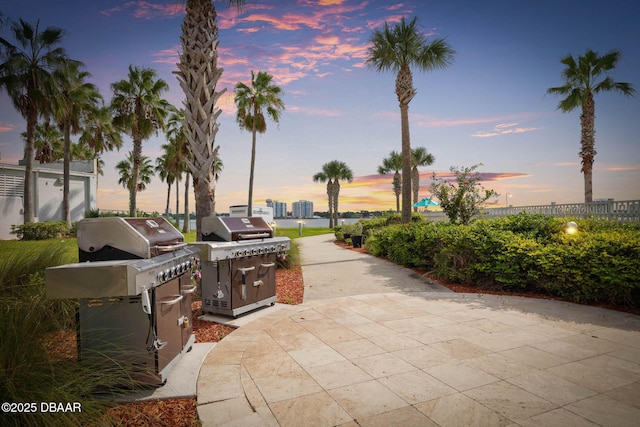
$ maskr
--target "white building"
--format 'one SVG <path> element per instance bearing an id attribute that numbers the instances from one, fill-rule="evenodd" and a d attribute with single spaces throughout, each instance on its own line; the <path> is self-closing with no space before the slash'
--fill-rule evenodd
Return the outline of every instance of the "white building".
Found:
<path id="1" fill-rule="evenodd" d="M 287 204 L 283 202 L 274 201 L 271 199 L 267 199 L 266 202 L 267 206 L 273 208 L 273 213 L 275 218 L 286 218 L 287 216 Z"/>
<path id="2" fill-rule="evenodd" d="M 32 191 L 34 215 L 35 222 L 60 221 L 64 220 L 62 212 L 63 190 L 63 161 L 51 163 L 34 164 L 32 181 L 33 185 Z M 10 234 L 11 226 L 23 224 L 25 166 L 23 164 L 15 165 L 0 163 L 0 211 L 2 218 L 0 222 L 0 240 L 15 239 L 15 235 Z M 87 211 L 97 209 L 97 186 L 98 176 L 96 160 L 71 161 L 70 170 L 70 181 L 69 200 L 71 221 L 77 221 L 84 218 Z"/>
<path id="3" fill-rule="evenodd" d="M 302 200 L 292 203 L 292 216 L 295 218 L 312 218 L 314 214 L 313 206 L 313 202 Z"/>

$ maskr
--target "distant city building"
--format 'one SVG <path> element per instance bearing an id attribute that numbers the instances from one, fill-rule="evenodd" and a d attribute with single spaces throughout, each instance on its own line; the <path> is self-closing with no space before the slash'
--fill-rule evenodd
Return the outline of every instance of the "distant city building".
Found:
<path id="1" fill-rule="evenodd" d="M 267 199 L 266 201 L 267 207 L 271 207 L 273 210 L 273 214 L 274 218 L 285 218 L 287 215 L 287 204 L 283 202 L 274 201 L 271 199 Z"/>
<path id="2" fill-rule="evenodd" d="M 296 218 L 312 218 L 314 215 L 313 202 L 303 200 L 292 203 L 292 216 Z"/>

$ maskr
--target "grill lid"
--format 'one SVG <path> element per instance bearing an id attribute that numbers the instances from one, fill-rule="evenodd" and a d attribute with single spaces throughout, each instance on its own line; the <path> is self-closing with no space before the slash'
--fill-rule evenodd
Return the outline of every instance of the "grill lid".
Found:
<path id="1" fill-rule="evenodd" d="M 95 261 L 134 258 L 150 258 L 176 249 L 183 246 L 184 236 L 165 219 L 160 217 L 146 218 L 100 217 L 81 220 L 78 224 L 77 239 L 80 255 L 80 261 Z"/>
<path id="2" fill-rule="evenodd" d="M 236 241 L 265 238 L 269 238 L 273 237 L 273 231 L 262 217 L 226 217 L 210 216 L 202 219 L 201 229 L 202 228 L 203 241 Z"/>

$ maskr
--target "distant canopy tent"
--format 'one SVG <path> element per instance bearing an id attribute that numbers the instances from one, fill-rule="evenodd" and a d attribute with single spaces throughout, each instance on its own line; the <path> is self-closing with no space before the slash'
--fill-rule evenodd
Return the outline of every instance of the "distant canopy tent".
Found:
<path id="1" fill-rule="evenodd" d="M 430 206 L 438 206 L 439 204 L 428 197 L 424 197 L 419 201 L 418 202 L 413 204 L 412 206 L 415 207 L 423 207 L 426 209 Z"/>

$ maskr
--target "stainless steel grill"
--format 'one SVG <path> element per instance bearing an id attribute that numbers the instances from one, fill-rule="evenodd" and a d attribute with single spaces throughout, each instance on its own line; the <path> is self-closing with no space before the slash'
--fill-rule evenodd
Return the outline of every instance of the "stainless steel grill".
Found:
<path id="1" fill-rule="evenodd" d="M 156 384 L 164 383 L 171 368 L 186 351 L 190 350 L 195 339 L 191 324 L 191 300 L 197 286 L 192 281 L 199 267 L 199 248 L 188 246 L 183 241 L 182 234 L 163 218 L 128 218 L 109 217 L 82 220 L 78 225 L 79 262 L 46 269 L 46 289 L 48 298 L 79 298 L 80 304 L 77 320 L 78 354 L 80 359 L 113 361 L 128 368 L 134 378 L 147 383 Z"/>
<path id="2" fill-rule="evenodd" d="M 202 262 L 202 310 L 209 313 L 226 315 L 234 317 L 261 307 L 275 304 L 277 299 L 275 273 L 277 256 L 285 256 L 290 247 L 290 239 L 285 237 L 273 237 L 273 231 L 261 217 L 212 217 L 203 218 L 202 225 L 203 241 L 194 244 L 202 248 L 201 256 Z"/>

